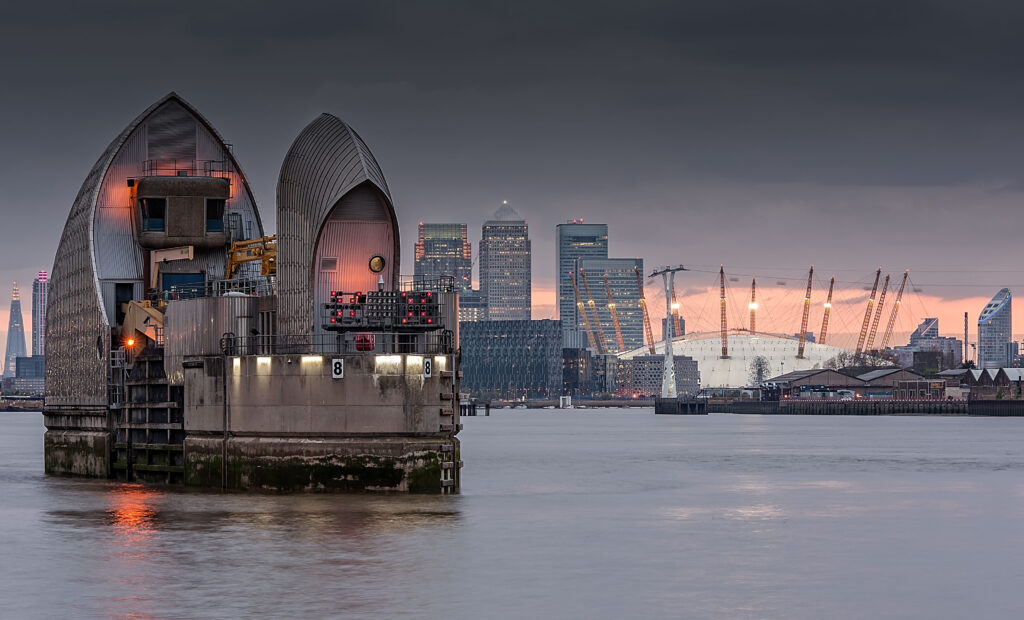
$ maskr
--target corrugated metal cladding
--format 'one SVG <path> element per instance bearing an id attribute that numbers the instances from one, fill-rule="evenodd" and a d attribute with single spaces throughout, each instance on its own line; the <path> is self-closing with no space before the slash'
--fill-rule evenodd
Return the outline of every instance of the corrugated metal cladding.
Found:
<path id="1" fill-rule="evenodd" d="M 264 234 L 252 194 L 238 165 L 212 126 L 191 106 L 172 92 L 155 103 L 130 123 L 111 143 L 96 162 L 75 199 L 57 250 L 51 276 L 46 321 L 47 358 L 46 407 L 106 407 L 111 324 L 104 309 L 105 305 L 100 282 L 141 281 L 144 256 L 135 242 L 133 219 L 135 215 L 126 179 L 141 176 L 145 159 L 191 159 L 196 157 L 198 143 L 208 150 L 215 141 L 226 162 L 226 174 L 231 176 L 234 205 L 252 225 L 254 235 Z M 211 258 L 202 265 L 220 275 L 224 261 Z"/>
<path id="2" fill-rule="evenodd" d="M 252 329 L 257 328 L 259 315 L 258 309 L 260 298 L 251 296 L 223 296 L 171 301 L 168 305 L 165 317 L 165 369 L 170 383 L 180 385 L 184 383 L 182 363 L 184 356 L 221 355 L 221 338 L 228 334 L 244 337 L 250 336 Z"/>
<path id="3" fill-rule="evenodd" d="M 377 289 L 378 274 L 373 273 L 368 267 L 369 259 L 376 254 L 383 254 L 390 264 L 389 252 L 383 252 L 379 249 L 394 246 L 390 222 L 329 220 L 325 223 L 313 263 L 317 269 L 313 298 L 314 308 L 327 301 L 330 291 L 358 292 Z M 333 270 L 325 270 L 320 267 L 329 267 L 324 260 L 330 258 L 337 259 Z M 317 319 L 314 323 L 316 333 L 322 332 L 321 321 Z M 385 278 L 385 288 L 390 289 L 394 285 Z M 320 319 L 320 312 L 315 315 Z"/>
<path id="4" fill-rule="evenodd" d="M 148 160 L 196 160 L 196 135 L 197 123 L 193 115 L 181 105 L 174 101 L 168 101 L 152 113 L 146 121 L 148 128 Z"/>
<path id="5" fill-rule="evenodd" d="M 384 274 L 388 287 L 397 280 L 399 265 L 399 238 L 397 220 L 383 173 L 364 142 L 347 124 L 332 115 L 324 114 L 308 125 L 294 141 L 283 163 L 277 188 L 278 280 L 278 333 L 293 335 L 313 333 L 316 313 L 314 303 L 316 245 L 326 222 L 337 206 L 353 215 L 348 221 L 358 219 L 388 222 L 391 230 L 391 253 Z M 341 243 L 351 236 L 344 232 L 336 231 Z M 379 232 L 373 232 L 377 241 L 385 241 L 388 237 Z M 352 201 L 342 201 L 351 191 Z M 338 266 L 343 271 L 348 267 Z"/>

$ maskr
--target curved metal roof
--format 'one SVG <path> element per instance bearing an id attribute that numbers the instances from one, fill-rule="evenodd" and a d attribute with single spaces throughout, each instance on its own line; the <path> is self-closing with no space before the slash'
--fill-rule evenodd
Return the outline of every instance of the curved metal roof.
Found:
<path id="1" fill-rule="evenodd" d="M 101 218 L 99 212 L 105 182 L 123 151 L 130 153 L 134 168 L 129 176 L 138 176 L 144 159 L 145 140 L 136 139 L 143 124 L 164 106 L 179 106 L 211 136 L 238 176 L 248 211 L 261 235 L 262 226 L 252 193 L 238 163 L 219 134 L 193 106 L 172 91 L 155 102 L 128 124 L 107 147 L 92 167 L 74 201 L 57 248 L 50 278 L 46 320 L 47 362 L 47 406 L 65 405 L 107 407 L 106 365 L 109 354 L 109 321 L 105 311 L 101 280 L 105 276 L 134 280 L 133 267 L 138 265 L 138 250 L 128 217 Z M 124 204 L 113 210 L 130 212 L 130 205 Z"/>
<path id="2" fill-rule="evenodd" d="M 346 122 L 325 112 L 301 131 L 292 144 L 282 164 L 277 189 L 278 279 L 278 333 L 296 335 L 309 333 L 312 328 L 312 266 L 316 243 L 324 223 L 337 203 L 348 193 L 367 182 L 380 191 L 386 200 L 395 235 L 395 259 L 392 266 L 398 274 L 398 225 L 389 189 L 379 165 L 364 141 Z"/>

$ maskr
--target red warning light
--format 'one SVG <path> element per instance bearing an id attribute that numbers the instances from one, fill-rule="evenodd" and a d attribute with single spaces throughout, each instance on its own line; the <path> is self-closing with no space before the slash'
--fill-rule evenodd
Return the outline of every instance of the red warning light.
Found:
<path id="1" fill-rule="evenodd" d="M 402 321 L 403 324 L 406 324 L 407 323 L 407 319 L 405 318 L 403 318 Z"/>

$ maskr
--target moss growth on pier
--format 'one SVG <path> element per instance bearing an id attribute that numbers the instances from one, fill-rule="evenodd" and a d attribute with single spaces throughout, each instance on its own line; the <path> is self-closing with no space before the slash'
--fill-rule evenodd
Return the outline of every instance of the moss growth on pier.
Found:
<path id="1" fill-rule="evenodd" d="M 441 489 L 441 469 L 440 462 L 436 454 L 432 453 L 424 457 L 427 462 L 424 466 L 412 469 L 409 473 L 408 490 L 413 493 L 440 493 Z"/>

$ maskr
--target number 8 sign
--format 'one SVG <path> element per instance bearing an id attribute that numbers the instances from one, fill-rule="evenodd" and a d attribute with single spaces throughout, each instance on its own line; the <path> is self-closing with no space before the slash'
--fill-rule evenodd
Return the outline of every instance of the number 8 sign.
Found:
<path id="1" fill-rule="evenodd" d="M 424 377 L 429 378 L 432 376 L 432 358 L 425 358 L 423 362 L 423 371 Z"/>
<path id="2" fill-rule="evenodd" d="M 335 379 L 342 379 L 344 376 L 344 359 L 338 358 L 332 360 L 331 364 L 332 378 Z"/>

